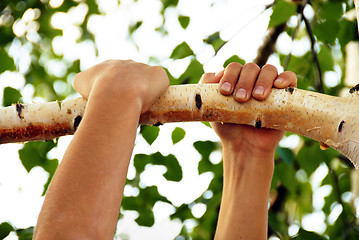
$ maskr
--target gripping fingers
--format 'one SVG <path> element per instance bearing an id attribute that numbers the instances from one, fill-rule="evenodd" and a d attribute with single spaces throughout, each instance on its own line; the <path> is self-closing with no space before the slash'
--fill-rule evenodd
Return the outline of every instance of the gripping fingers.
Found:
<path id="1" fill-rule="evenodd" d="M 286 71 L 282 73 L 278 75 L 278 76 L 274 82 L 274 87 L 279 88 L 285 88 L 290 86 L 295 87 L 297 86 L 297 75 L 290 71 Z"/>
<path id="2" fill-rule="evenodd" d="M 244 65 L 240 74 L 240 76 L 235 88 L 233 96 L 234 96 L 235 100 L 239 102 L 243 102 L 247 101 L 250 97 L 259 73 L 260 73 L 260 69 L 257 64 L 252 63 L 248 63 Z"/>
<path id="3" fill-rule="evenodd" d="M 262 67 L 262 68 L 260 72 L 254 88 L 252 92 L 252 96 L 256 99 L 259 100 L 263 100 L 268 97 L 269 94 L 273 86 L 273 81 L 277 78 L 278 74 L 277 69 L 273 65 L 267 64 Z"/>
<path id="4" fill-rule="evenodd" d="M 238 78 L 242 70 L 242 65 L 239 63 L 233 62 L 229 64 L 224 71 L 223 75 L 220 81 L 220 92 L 224 95 L 228 95 L 232 94 L 238 80 Z M 221 72 L 218 74 L 216 75 L 221 75 Z"/>

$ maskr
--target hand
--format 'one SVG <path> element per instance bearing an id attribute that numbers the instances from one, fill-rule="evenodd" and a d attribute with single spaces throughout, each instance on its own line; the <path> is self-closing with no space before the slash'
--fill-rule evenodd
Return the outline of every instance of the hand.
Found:
<path id="1" fill-rule="evenodd" d="M 73 82 L 75 90 L 81 94 L 86 99 L 90 99 L 96 95 L 96 100 L 108 100 L 108 104 L 114 104 L 118 101 L 126 101 L 124 97 L 128 97 L 131 99 L 127 99 L 138 103 L 141 110 L 141 113 L 146 112 L 153 103 L 165 90 L 169 84 L 168 78 L 164 69 L 158 66 L 151 66 L 129 60 L 108 60 L 95 66 L 94 66 L 85 71 L 78 73 L 75 77 Z"/>
<path id="2" fill-rule="evenodd" d="M 270 93 L 272 87 L 279 88 L 285 88 L 291 86 L 295 87 L 297 83 L 296 75 L 292 72 L 287 71 L 278 75 L 277 70 L 274 66 L 267 64 L 260 69 L 256 64 L 252 63 L 245 64 L 244 66 L 238 63 L 231 63 L 223 70 L 217 74 L 211 73 L 207 73 L 202 76 L 202 83 L 219 83 L 220 91 L 223 95 L 233 95 L 234 99 L 241 103 L 248 101 L 252 97 L 260 101 L 266 99 Z M 237 151 L 250 149 L 251 152 L 264 153 L 274 153 L 276 146 L 284 135 L 284 131 L 263 128 L 257 129 L 251 126 L 226 123 L 211 123 L 213 128 L 222 140 L 223 145 L 229 145 L 232 149 Z"/>

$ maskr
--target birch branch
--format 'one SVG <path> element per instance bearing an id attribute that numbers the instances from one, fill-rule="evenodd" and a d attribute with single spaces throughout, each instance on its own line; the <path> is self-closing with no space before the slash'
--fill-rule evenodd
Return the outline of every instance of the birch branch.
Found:
<path id="1" fill-rule="evenodd" d="M 346 98 L 336 97 L 290 87 L 286 89 L 273 89 L 266 101 L 259 101 L 252 99 L 245 103 L 237 103 L 232 96 L 224 96 L 219 93 L 217 84 L 204 84 L 202 85 L 188 85 L 170 86 L 164 95 L 145 113 L 140 116 L 140 124 L 159 125 L 170 122 L 203 121 L 209 121 L 226 122 L 251 125 L 259 128 L 263 127 L 284 130 L 299 134 L 318 141 L 341 152 L 351 160 L 356 168 L 359 166 L 359 112 L 357 108 L 359 104 L 358 87 L 354 87 Z M 38 140 L 50 140 L 68 134 L 73 134 L 80 123 L 85 110 L 86 102 L 82 97 L 77 99 L 58 102 L 31 104 L 18 104 L 0 109 L 0 143 L 19 142 Z"/>

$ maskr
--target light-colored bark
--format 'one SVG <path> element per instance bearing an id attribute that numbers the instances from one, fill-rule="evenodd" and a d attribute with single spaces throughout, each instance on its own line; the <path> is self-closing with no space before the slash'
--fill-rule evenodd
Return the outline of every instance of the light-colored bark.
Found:
<path id="1" fill-rule="evenodd" d="M 182 85 L 169 87 L 166 93 L 151 107 L 149 111 L 141 115 L 140 123 L 155 125 L 170 122 L 201 121 L 208 121 L 227 122 L 252 125 L 253 126 L 285 130 L 305 136 L 318 141 L 341 152 L 350 159 L 357 168 L 359 163 L 359 96 L 357 90 L 345 97 L 341 98 L 293 88 L 281 89 L 273 89 L 269 97 L 264 101 L 257 101 L 252 99 L 245 103 L 237 103 L 232 96 L 224 96 L 219 93 L 217 84 L 206 84 L 204 85 Z M 79 98 L 60 102 L 18 105 L 0 109 L 0 143 L 17 142 L 36 140 L 50 140 L 66 134 L 73 134 L 85 110 L 86 100 Z M 115 103 L 112 111 L 116 111 Z"/>

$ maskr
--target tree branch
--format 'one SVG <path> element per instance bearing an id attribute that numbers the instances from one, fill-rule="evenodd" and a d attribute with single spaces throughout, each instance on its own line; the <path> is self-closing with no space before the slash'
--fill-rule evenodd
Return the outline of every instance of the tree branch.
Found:
<path id="1" fill-rule="evenodd" d="M 261 67 L 266 64 L 270 55 L 274 52 L 275 48 L 274 47 L 277 40 L 280 34 L 285 30 L 286 26 L 286 24 L 285 23 L 270 29 L 267 36 L 266 37 L 263 44 L 258 50 L 257 56 L 255 60 L 254 61 L 257 65 Z"/>
<path id="2" fill-rule="evenodd" d="M 312 29 L 308 20 L 302 12 L 302 18 L 305 24 L 308 35 L 310 38 L 311 46 L 311 50 L 313 57 L 313 61 L 316 67 L 317 73 L 317 78 L 318 80 L 316 84 L 316 88 L 319 92 L 324 93 L 323 81 L 322 77 L 322 73 L 317 55 L 315 48 L 315 43 L 316 41 L 314 37 Z"/>

